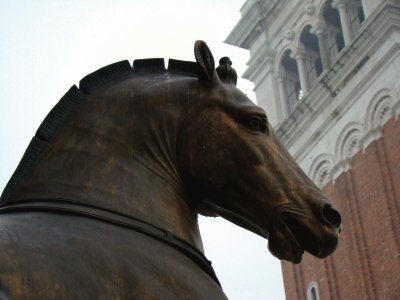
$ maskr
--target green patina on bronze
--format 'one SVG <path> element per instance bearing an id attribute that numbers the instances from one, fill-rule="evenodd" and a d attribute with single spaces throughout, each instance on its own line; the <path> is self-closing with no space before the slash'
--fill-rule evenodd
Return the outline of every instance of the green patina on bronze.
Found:
<path id="1" fill-rule="evenodd" d="M 216 72 L 212 55 L 205 42 L 199 41 L 195 44 L 196 63 L 170 60 L 167 71 L 162 59 L 136 60 L 132 68 L 126 60 L 101 69 L 81 80 L 79 89 L 73 86 L 50 113 L 38 130 L 15 173 L 2 194 L 0 209 L 0 281 L 9 288 L 12 299 L 226 299 L 204 256 L 197 220 L 198 214 L 221 216 L 269 240 L 269 249 L 277 258 L 299 263 L 305 250 L 321 258 L 333 252 L 337 246 L 340 217 L 321 192 L 304 174 L 277 139 L 263 109 L 252 103 L 235 85 L 236 75 L 228 58 L 222 59 Z"/>

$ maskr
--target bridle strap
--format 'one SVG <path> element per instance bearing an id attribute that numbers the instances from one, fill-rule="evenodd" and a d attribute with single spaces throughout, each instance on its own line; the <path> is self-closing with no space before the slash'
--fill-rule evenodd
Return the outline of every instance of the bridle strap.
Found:
<path id="1" fill-rule="evenodd" d="M 166 244 L 176 249 L 193 261 L 217 283 L 221 288 L 221 285 L 216 275 L 211 263 L 202 252 L 185 241 L 168 231 L 136 218 L 128 216 L 109 210 L 73 202 L 67 201 L 29 200 L 31 201 L 20 202 L 13 204 L 8 204 L 0 207 L 0 213 L 27 211 L 38 211 L 54 213 L 71 214 L 87 217 L 130 229 L 153 238 Z"/>

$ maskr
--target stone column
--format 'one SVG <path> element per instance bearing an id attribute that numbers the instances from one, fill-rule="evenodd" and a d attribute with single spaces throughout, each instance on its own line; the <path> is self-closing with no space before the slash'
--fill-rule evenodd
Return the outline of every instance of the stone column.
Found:
<path id="1" fill-rule="evenodd" d="M 318 42 L 321 58 L 323 69 L 324 70 L 326 70 L 330 68 L 331 62 L 329 51 L 328 52 L 326 37 L 326 33 L 324 29 L 318 29 L 316 30 L 316 34 L 318 41 Z"/>
<path id="2" fill-rule="evenodd" d="M 297 63 L 299 74 L 300 83 L 303 94 L 304 95 L 308 92 L 309 88 L 307 74 L 304 59 L 304 53 L 301 51 L 297 51 L 296 55 L 295 53 L 295 58 Z"/>
<path id="3" fill-rule="evenodd" d="M 342 0 L 334 0 L 332 7 L 337 7 L 337 8 L 339 12 L 341 25 L 344 39 L 345 43 L 345 45 L 349 45 L 352 42 L 353 38 L 352 32 L 351 30 L 349 17 L 347 9 L 346 1 Z"/>
<path id="4" fill-rule="evenodd" d="M 285 84 L 285 78 L 281 71 L 277 73 L 276 78 L 278 85 L 280 97 L 280 104 L 282 115 L 282 119 L 278 121 L 281 121 L 286 118 L 289 114 L 288 102 L 286 89 Z"/>

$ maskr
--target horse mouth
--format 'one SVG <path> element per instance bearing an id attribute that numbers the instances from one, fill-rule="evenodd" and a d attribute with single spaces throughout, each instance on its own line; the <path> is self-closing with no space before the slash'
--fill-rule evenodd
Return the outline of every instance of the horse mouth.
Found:
<path id="1" fill-rule="evenodd" d="M 317 240 L 314 234 L 310 228 L 302 222 L 298 221 L 295 217 L 293 217 L 287 214 L 282 214 L 282 220 L 292 234 L 292 236 L 301 247 L 305 251 L 306 251 L 315 256 L 320 257 L 320 248 L 317 242 Z"/>
<path id="2" fill-rule="evenodd" d="M 269 248 L 272 254 L 281 259 L 287 260 L 293 263 L 297 264 L 301 262 L 303 254 L 306 251 L 319 258 L 324 258 L 333 252 L 336 248 L 338 240 L 338 231 L 332 227 L 321 224 L 314 224 L 313 219 L 304 216 L 294 215 L 284 212 L 280 214 L 280 216 L 276 230 L 270 234 L 269 243 Z"/>

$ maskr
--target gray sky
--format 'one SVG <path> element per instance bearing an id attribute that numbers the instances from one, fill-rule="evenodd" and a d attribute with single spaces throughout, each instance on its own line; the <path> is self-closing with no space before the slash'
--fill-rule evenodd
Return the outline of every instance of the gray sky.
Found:
<path id="1" fill-rule="evenodd" d="M 157 57 L 194 60 L 193 45 L 195 40 L 201 39 L 207 42 L 217 62 L 221 56 L 229 56 L 239 75 L 244 72 L 249 55 L 245 50 L 224 44 L 224 40 L 240 18 L 239 11 L 245 0 L 162 1 L 112 0 L 74 1 L 49 0 L 45 1 L 0 1 L 0 115 L 0 190 L 2 190 L 15 169 L 36 129 L 49 111 L 69 88 L 83 77 L 101 67 L 120 60 Z M 220 218 L 200 218 L 200 224 L 207 257 L 212 261 L 217 274 L 228 297 L 233 300 L 284 299 L 284 293 L 279 260 L 271 256 L 267 249 L 267 241 Z M 253 84 L 239 78 L 238 87 L 255 100 L 252 90 Z"/>

